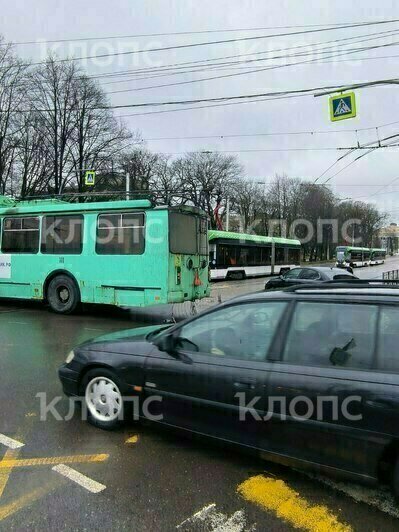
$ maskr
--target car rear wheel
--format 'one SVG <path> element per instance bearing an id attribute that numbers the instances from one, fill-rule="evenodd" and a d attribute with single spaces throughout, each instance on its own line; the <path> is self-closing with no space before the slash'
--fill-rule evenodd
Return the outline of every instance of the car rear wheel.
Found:
<path id="1" fill-rule="evenodd" d="M 80 294 L 77 286 L 73 279 L 66 275 L 58 275 L 51 280 L 48 286 L 47 293 L 47 300 L 53 312 L 61 314 L 72 314 L 77 308 L 80 303 Z"/>
<path id="2" fill-rule="evenodd" d="M 111 431 L 123 423 L 125 410 L 121 391 L 121 387 L 116 376 L 111 371 L 100 368 L 87 373 L 83 380 L 81 389 L 87 411 L 88 421 L 92 424 L 100 428 Z"/>

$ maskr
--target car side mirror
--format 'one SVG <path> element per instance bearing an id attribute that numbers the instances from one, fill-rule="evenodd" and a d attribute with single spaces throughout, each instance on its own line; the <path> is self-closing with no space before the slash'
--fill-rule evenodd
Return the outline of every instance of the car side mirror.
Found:
<path id="1" fill-rule="evenodd" d="M 176 339 L 174 335 L 175 334 L 166 334 L 162 335 L 154 342 L 160 351 L 172 354 L 175 352 L 176 346 Z"/>
<path id="2" fill-rule="evenodd" d="M 192 364 L 192 360 L 189 356 L 184 353 L 178 351 L 179 339 L 172 333 L 164 335 L 162 335 L 161 338 L 157 339 L 154 343 L 160 351 L 168 353 L 172 357 L 182 361 L 183 362 L 188 364 Z"/>

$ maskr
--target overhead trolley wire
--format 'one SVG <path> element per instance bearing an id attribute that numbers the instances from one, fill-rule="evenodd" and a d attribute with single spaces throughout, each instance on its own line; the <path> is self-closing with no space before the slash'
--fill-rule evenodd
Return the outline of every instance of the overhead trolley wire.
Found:
<path id="1" fill-rule="evenodd" d="M 229 56 L 221 56 L 214 58 L 210 58 L 198 60 L 167 64 L 154 67 L 144 67 L 120 71 L 116 71 L 106 72 L 102 74 L 90 75 L 89 77 L 95 78 L 110 77 L 126 75 L 149 73 L 178 68 L 190 68 L 217 61 L 229 59 L 236 59 L 242 57 L 249 57 L 299 49 L 303 48 L 323 46 L 329 44 L 335 44 L 347 41 L 353 41 L 362 37 L 373 39 L 397 34 L 398 29 L 381 32 L 369 33 L 340 39 L 336 39 L 286 47 L 249 53 L 228 55 Z"/>
<path id="2" fill-rule="evenodd" d="M 199 72 L 210 70 L 218 70 L 222 67 L 266 61 L 270 61 L 276 59 L 284 59 L 319 54 L 326 54 L 335 48 L 332 46 L 328 46 L 323 49 L 317 50 L 312 49 L 301 53 L 271 56 L 254 59 L 243 60 L 220 63 L 211 63 L 217 59 L 201 61 L 200 64 L 192 64 L 188 63 L 183 66 L 177 66 L 174 68 L 165 67 L 161 66 L 127 71 L 123 71 L 120 73 L 110 73 L 90 77 L 100 79 L 104 77 L 106 79 L 121 76 L 125 77 L 132 75 L 144 77 L 110 81 L 102 81 L 103 85 L 128 82 L 167 76 Z M 374 34 L 375 36 L 369 36 L 363 39 L 354 40 L 354 37 L 328 41 L 314 44 L 309 44 L 268 51 L 257 52 L 256 54 L 239 54 L 230 58 L 244 57 L 246 56 L 253 57 L 253 55 L 266 54 L 287 50 L 294 50 L 302 48 L 308 48 L 330 44 L 337 44 L 342 41 L 352 40 L 350 44 L 354 44 L 379 39 L 387 38 L 393 36 L 398 35 L 399 30 L 390 30 L 392 31 Z M 375 47 L 364 47 L 362 48 L 344 49 L 339 51 L 344 53 L 363 51 L 367 51 Z M 147 76 L 147 74 L 155 74 L 152 76 Z M 207 62 L 206 65 L 201 62 Z M 318 57 L 315 61 L 320 59 Z"/>
<path id="3" fill-rule="evenodd" d="M 267 30 L 305 28 L 312 28 L 333 26 L 338 28 L 341 26 L 345 26 L 350 23 L 346 22 L 344 23 L 329 23 L 319 24 L 275 26 L 240 28 L 230 28 L 209 30 L 199 30 L 175 32 L 166 32 L 137 34 L 121 35 L 111 35 L 92 37 L 81 37 L 58 39 L 41 39 L 26 41 L 12 41 L 0 43 L 0 46 L 19 45 L 41 45 L 44 43 L 56 43 L 79 42 L 83 42 L 103 40 L 112 40 L 132 38 L 170 36 L 176 36 L 202 34 L 224 33 L 262 31 Z M 350 24 L 361 25 L 370 21 L 364 21 L 356 22 L 354 21 Z M 383 22 L 385 21 L 374 21 L 374 23 Z"/>
<path id="4" fill-rule="evenodd" d="M 317 61 L 317 59 L 313 59 L 311 60 L 301 61 L 273 66 L 264 67 L 244 72 L 214 76 L 196 79 L 164 84 L 147 86 L 143 87 L 128 89 L 124 89 L 113 91 L 109 91 L 108 94 L 117 94 L 129 92 L 134 92 L 152 89 L 162 88 L 185 85 L 190 84 L 236 77 L 245 75 L 294 66 L 313 63 Z M 350 54 L 360 52 L 367 50 L 390 47 L 399 45 L 399 41 L 395 41 L 394 43 L 389 43 L 367 47 L 361 47 L 356 50 L 347 52 L 335 53 L 324 58 L 339 57 Z"/>
<path id="5" fill-rule="evenodd" d="M 228 134 L 208 135 L 204 135 L 176 137 L 159 137 L 145 138 L 141 140 L 148 141 L 187 140 L 221 139 L 230 138 L 252 137 L 273 136 L 286 136 L 328 134 L 337 134 L 354 133 L 362 131 L 368 131 L 387 127 L 398 124 L 399 120 L 396 121 L 375 126 L 366 127 L 353 129 L 325 130 L 290 131 L 282 132 L 266 132 L 248 133 Z"/>
<path id="6" fill-rule="evenodd" d="M 373 22 L 368 22 L 353 24 L 324 27 L 315 29 L 311 29 L 292 32 L 285 32 L 256 36 L 210 41 L 195 43 L 189 43 L 177 45 L 147 49 L 133 50 L 121 52 L 117 52 L 59 59 L 55 59 L 53 63 L 58 63 L 91 59 L 99 59 L 111 57 L 122 56 L 135 55 L 143 53 L 158 52 L 216 45 L 250 41 L 280 37 L 293 36 L 309 34 L 353 28 L 389 24 L 399 22 L 399 19 L 392 19 Z M 29 64 L 32 66 L 46 64 L 46 60 Z"/>

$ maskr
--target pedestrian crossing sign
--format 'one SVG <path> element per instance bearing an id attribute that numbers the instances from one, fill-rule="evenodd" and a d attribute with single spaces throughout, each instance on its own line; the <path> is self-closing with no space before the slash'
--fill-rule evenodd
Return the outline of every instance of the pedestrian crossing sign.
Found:
<path id="1" fill-rule="evenodd" d="M 356 115 L 356 104 L 354 91 L 330 97 L 329 103 L 330 109 L 330 115 L 331 121 L 337 121 L 355 117 Z"/>
<path id="2" fill-rule="evenodd" d="M 95 184 L 96 172 L 94 171 L 86 171 L 85 176 L 85 185 L 88 186 L 94 186 Z"/>

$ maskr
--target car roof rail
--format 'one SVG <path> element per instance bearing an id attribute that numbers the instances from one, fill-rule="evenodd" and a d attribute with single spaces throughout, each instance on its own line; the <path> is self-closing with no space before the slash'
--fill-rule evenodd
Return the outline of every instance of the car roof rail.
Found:
<path id="1" fill-rule="evenodd" d="M 318 291 L 338 289 L 348 289 L 346 290 L 355 289 L 399 289 L 399 280 L 377 279 L 339 279 L 335 280 L 331 280 L 320 283 L 305 283 L 296 285 L 285 289 L 286 292 L 296 292 L 302 290 L 307 290 Z"/>
<path id="2" fill-rule="evenodd" d="M 382 284 L 390 284 L 399 285 L 399 279 L 385 279 L 373 278 L 369 279 L 351 278 L 345 278 L 343 279 L 333 279 L 326 281 L 326 283 L 335 284 L 339 283 L 350 284 L 377 284 L 375 283 Z"/>

